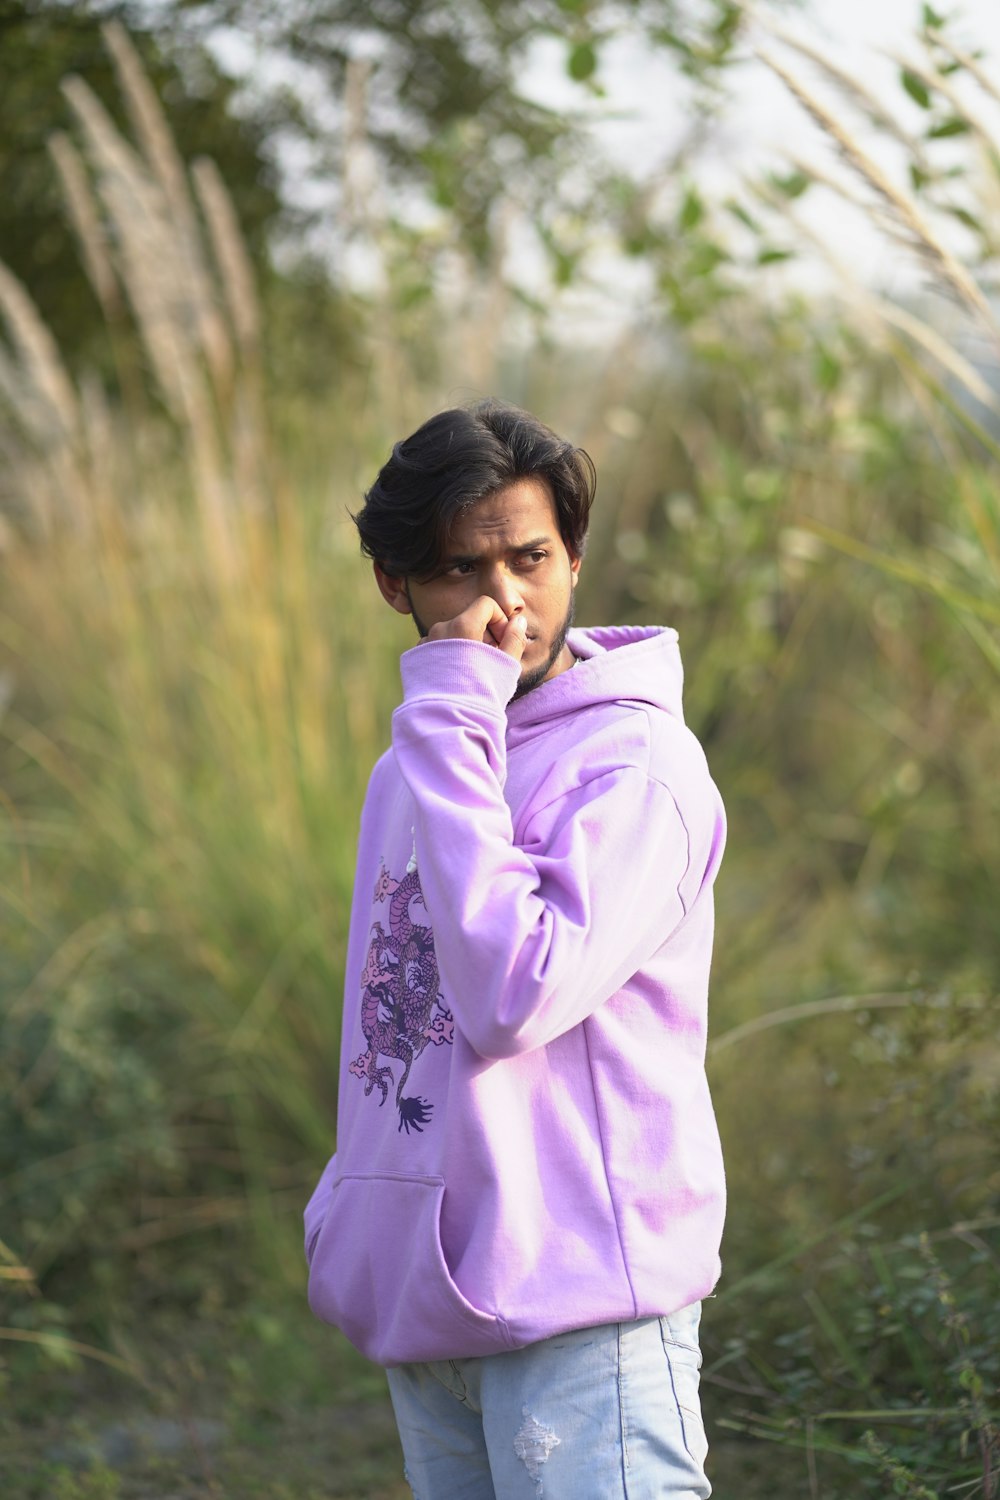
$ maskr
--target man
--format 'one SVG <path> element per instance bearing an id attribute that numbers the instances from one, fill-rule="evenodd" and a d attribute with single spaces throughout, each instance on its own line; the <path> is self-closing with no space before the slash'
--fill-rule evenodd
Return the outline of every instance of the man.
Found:
<path id="1" fill-rule="evenodd" d="M 724 813 L 698 743 L 682 722 L 680 659 L 673 630 L 570 628 L 595 480 L 589 459 L 527 413 L 494 401 L 437 415 L 394 449 L 355 519 L 386 603 L 412 617 L 422 640 L 402 656 L 403 701 L 393 717 L 392 747 L 375 766 L 363 811 L 346 976 L 337 1148 L 305 1212 L 311 1307 L 387 1370 L 409 1481 L 417 1500 L 647 1500 L 709 1496 L 698 1392 L 700 1303 L 717 1281 L 725 1187 L 718 1136 L 704 1070 L 707 988 L 713 925 L 712 885 L 724 844 Z"/>

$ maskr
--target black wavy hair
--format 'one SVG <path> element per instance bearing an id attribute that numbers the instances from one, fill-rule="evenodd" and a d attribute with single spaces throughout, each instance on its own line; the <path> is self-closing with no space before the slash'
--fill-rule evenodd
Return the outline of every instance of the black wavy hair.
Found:
<path id="1" fill-rule="evenodd" d="M 353 518 L 360 534 L 361 550 L 394 577 L 428 578 L 444 553 L 453 520 L 481 500 L 523 478 L 536 477 L 546 482 L 552 492 L 562 541 L 573 555 L 582 557 L 596 484 L 595 467 L 585 451 L 562 439 L 530 413 L 500 401 L 486 400 L 466 408 L 454 408 L 438 413 L 395 446 Z"/>

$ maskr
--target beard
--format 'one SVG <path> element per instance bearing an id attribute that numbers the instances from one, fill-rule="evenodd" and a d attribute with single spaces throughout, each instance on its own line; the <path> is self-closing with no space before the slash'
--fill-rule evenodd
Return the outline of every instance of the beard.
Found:
<path id="1" fill-rule="evenodd" d="M 546 660 L 537 667 L 521 675 L 511 701 L 515 701 L 540 685 L 545 680 L 563 649 L 568 632 L 572 625 L 574 616 L 575 593 L 571 592 L 568 609 L 563 621 L 553 638 Z"/>
<path id="2" fill-rule="evenodd" d="M 571 591 L 567 612 L 560 626 L 553 637 L 546 659 L 536 667 L 521 675 L 514 693 L 510 701 L 515 701 L 540 685 L 545 680 L 563 649 L 574 618 L 575 592 Z M 413 608 L 411 599 L 410 604 L 412 617 L 420 638 L 426 638 L 430 629 L 425 626 Z"/>

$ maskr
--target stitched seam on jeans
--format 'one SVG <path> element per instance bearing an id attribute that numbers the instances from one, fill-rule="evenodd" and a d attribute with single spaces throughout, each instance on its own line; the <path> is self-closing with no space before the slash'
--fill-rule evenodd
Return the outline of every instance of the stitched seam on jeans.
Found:
<path id="1" fill-rule="evenodd" d="M 447 1394 L 461 1404 L 468 1406 L 468 1387 L 455 1360 L 427 1362 L 425 1367 L 432 1378 L 440 1384 Z M 456 1389 L 454 1385 L 445 1380 L 434 1366 L 439 1363 L 447 1363 L 461 1389 Z"/>
<path id="2" fill-rule="evenodd" d="M 622 1458 L 622 1490 L 626 1500 L 628 1500 L 628 1470 L 629 1466 L 628 1443 L 624 1386 L 622 1325 L 618 1323 L 616 1329 L 617 1372 L 617 1382 Z"/>
<path id="3" fill-rule="evenodd" d="M 700 1337 L 693 1340 L 678 1338 L 674 1336 L 669 1323 L 669 1316 L 661 1318 L 661 1330 L 664 1346 L 668 1346 L 685 1352 L 692 1353 L 698 1356 L 698 1366 L 700 1370 L 702 1353 Z"/>
<path id="4" fill-rule="evenodd" d="M 685 1450 L 694 1463 L 698 1462 L 688 1440 L 687 1422 L 685 1420 L 685 1414 L 693 1418 L 693 1413 L 681 1403 L 674 1376 L 674 1371 L 666 1341 L 664 1340 L 664 1352 L 667 1360 L 672 1392 L 680 1420 L 682 1440 Z"/>

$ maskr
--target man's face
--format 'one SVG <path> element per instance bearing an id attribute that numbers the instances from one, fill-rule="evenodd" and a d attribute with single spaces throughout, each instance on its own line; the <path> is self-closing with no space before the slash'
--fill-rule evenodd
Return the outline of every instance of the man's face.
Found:
<path id="1" fill-rule="evenodd" d="M 581 562 L 568 551 L 560 533 L 556 509 L 549 487 L 543 480 L 533 477 L 520 480 L 477 503 L 454 521 L 435 574 L 421 580 L 393 578 L 376 565 L 376 576 L 385 599 L 401 613 L 411 613 L 421 637 L 435 625 L 452 621 L 483 595 L 492 598 L 509 619 L 520 613 L 526 622 L 526 639 L 516 697 L 565 670 L 574 660 L 564 642 L 573 614 L 573 597 Z"/>

